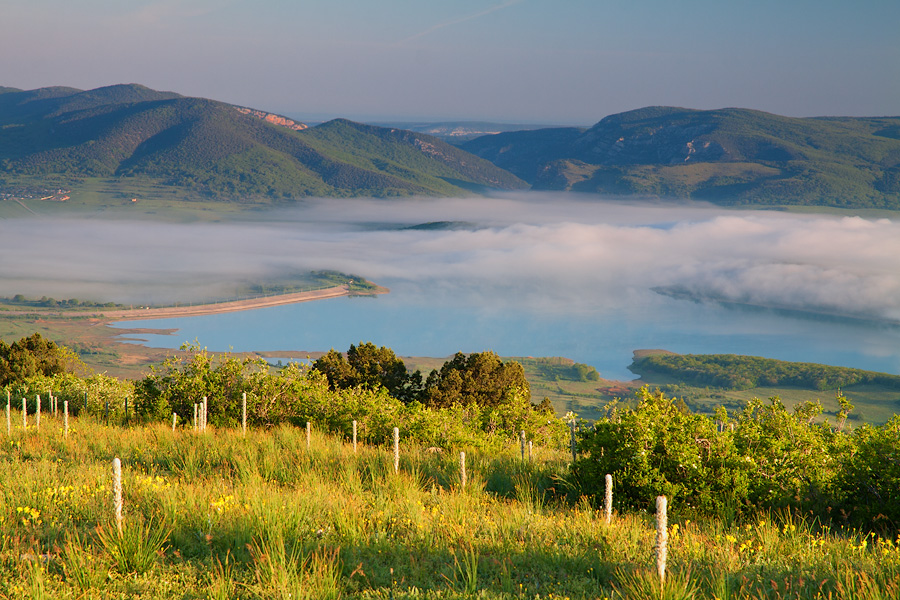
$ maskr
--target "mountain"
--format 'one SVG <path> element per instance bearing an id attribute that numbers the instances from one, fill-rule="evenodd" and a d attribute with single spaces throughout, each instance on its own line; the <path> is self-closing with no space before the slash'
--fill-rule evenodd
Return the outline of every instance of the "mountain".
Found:
<path id="1" fill-rule="evenodd" d="M 23 177 L 75 179 L 88 177 L 141 178 L 190 189 L 212 197 L 231 199 L 262 197 L 288 199 L 309 196 L 361 196 L 454 195 L 466 190 L 487 188 L 520 189 L 528 186 L 514 176 L 488 162 L 427 135 L 336 120 L 311 128 L 276 115 L 206 99 L 187 97 L 131 84 L 111 86 L 87 91 L 59 87 L 25 91 L 0 87 L 0 177 L 8 182 Z"/>
<path id="2" fill-rule="evenodd" d="M 758 111 L 731 108 L 706 111 L 667 107 L 651 107 L 608 116 L 589 129 L 561 128 L 503 133 L 480 137 L 463 144 L 459 147 L 486 159 L 531 183 L 534 189 L 701 199 L 723 204 L 797 204 L 900 209 L 900 117 L 866 118 L 833 117 L 823 118 L 790 118 Z"/>

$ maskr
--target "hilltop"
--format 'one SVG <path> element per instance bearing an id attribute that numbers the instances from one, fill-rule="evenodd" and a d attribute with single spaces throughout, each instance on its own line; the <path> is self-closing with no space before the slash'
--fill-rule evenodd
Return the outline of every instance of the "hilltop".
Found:
<path id="1" fill-rule="evenodd" d="M 84 91 L 63 86 L 26 91 L 0 86 L 0 195 L 16 199 L 56 195 L 67 200 L 69 189 L 107 187 L 126 200 L 146 189 L 159 196 L 161 188 L 210 200 L 291 200 L 312 196 L 450 196 L 490 190 L 554 190 L 643 197 L 697 199 L 725 205 L 799 205 L 900 210 L 900 117 L 853 118 L 849 117 L 792 118 L 746 109 L 697 110 L 667 107 L 650 107 L 609 116 L 590 127 L 563 127 L 517 130 L 525 125 L 504 125 L 508 130 L 461 142 L 476 131 L 494 131 L 498 124 L 454 122 L 400 126 L 379 126 L 338 119 L 313 126 L 261 110 L 125 84 Z"/>
<path id="2" fill-rule="evenodd" d="M 269 113 L 207 99 L 187 97 L 170 92 L 158 92 L 134 83 L 86 91 L 56 87 L 27 91 L 0 87 L 0 180 L 8 186 L 27 178 L 71 182 L 96 177 L 145 180 L 185 189 L 216 199 L 291 199 L 309 196 L 369 196 L 452 195 L 483 188 L 520 189 L 528 186 L 518 178 L 488 162 L 428 135 L 337 120 L 312 127 Z"/>
<path id="3" fill-rule="evenodd" d="M 721 204 L 803 205 L 900 209 L 900 117 L 862 118 L 839 117 L 793 118 L 745 109 L 731 108 L 705 111 L 667 107 L 651 107 L 608 116 L 590 128 L 555 128 L 501 133 L 479 137 L 459 146 L 521 177 L 536 189 L 708 200 Z"/>

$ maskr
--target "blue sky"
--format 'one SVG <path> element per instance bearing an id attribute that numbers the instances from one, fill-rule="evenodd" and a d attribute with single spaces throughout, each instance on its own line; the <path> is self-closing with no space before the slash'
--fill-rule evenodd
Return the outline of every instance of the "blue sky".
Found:
<path id="1" fill-rule="evenodd" d="M 3 0 L 0 16 L 0 85 L 29 89 L 60 84 L 83 89 L 128 82 L 309 118 L 401 119 L 406 120 L 477 119 L 530 122 L 591 124 L 609 114 L 650 105 L 672 105 L 703 109 L 738 106 L 793 116 L 847 115 L 851 116 L 900 115 L 900 1 L 712 0 L 296 0 Z"/>

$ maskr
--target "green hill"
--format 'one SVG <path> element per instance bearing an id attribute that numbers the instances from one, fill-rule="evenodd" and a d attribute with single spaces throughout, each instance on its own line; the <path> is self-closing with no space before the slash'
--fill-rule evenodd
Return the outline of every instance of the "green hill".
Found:
<path id="1" fill-rule="evenodd" d="M 64 87 L 25 91 L 4 88 L 0 96 L 0 179 L 8 184 L 27 177 L 72 181 L 88 177 L 141 178 L 223 199 L 269 198 L 288 199 L 309 196 L 378 196 L 451 195 L 475 188 L 522 189 L 527 184 L 488 162 L 426 135 L 362 125 L 342 120 L 299 131 L 274 124 L 225 103 L 161 92 L 133 84 L 82 91 Z"/>
<path id="2" fill-rule="evenodd" d="M 531 183 L 535 189 L 700 199 L 723 204 L 806 205 L 900 209 L 900 117 L 866 118 L 789 118 L 757 111 L 734 108 L 706 111 L 664 107 L 650 107 L 607 117 L 589 129 L 569 128 L 512 132 L 480 137 L 460 146 L 466 150 L 491 161 Z"/>

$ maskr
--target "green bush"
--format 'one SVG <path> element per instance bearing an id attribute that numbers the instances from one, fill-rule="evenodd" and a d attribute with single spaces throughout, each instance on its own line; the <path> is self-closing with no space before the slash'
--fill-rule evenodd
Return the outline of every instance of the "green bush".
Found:
<path id="1" fill-rule="evenodd" d="M 681 402 L 644 387 L 639 393 L 639 404 L 632 410 L 612 403 L 606 416 L 580 435 L 581 456 L 573 470 L 584 494 L 598 498 L 603 495 L 606 473 L 614 476 L 616 506 L 646 509 L 657 495 L 667 495 L 674 512 L 718 515 L 727 518 L 761 508 L 772 509 L 812 510 L 828 518 L 828 510 L 861 481 L 854 475 L 837 478 L 859 437 L 871 444 L 871 461 L 856 457 L 857 463 L 868 464 L 896 438 L 879 428 L 869 428 L 881 433 L 867 437 L 865 432 L 852 436 L 832 429 L 827 422 L 815 422 L 822 409 L 818 403 L 804 403 L 790 412 L 777 397 L 765 402 L 753 399 L 732 423 L 724 409 L 718 411 L 716 420 L 690 412 Z"/>
<path id="2" fill-rule="evenodd" d="M 866 424 L 851 433 L 852 443 L 846 453 L 837 477 L 838 488 L 843 493 L 841 505 L 842 513 L 857 522 L 869 523 L 887 528 L 900 526 L 900 503 L 897 498 L 897 492 L 900 488 L 900 416 L 895 416 L 883 426 L 875 427 Z"/>
<path id="3" fill-rule="evenodd" d="M 832 482 L 837 468 L 841 436 L 833 431 L 826 421 L 821 423 L 814 421 L 822 412 L 821 404 L 808 402 L 797 406 L 792 413 L 788 410 L 777 396 L 766 403 L 752 399 L 736 421 L 733 435 L 735 448 L 749 476 L 749 487 L 746 500 L 752 505 L 770 507 L 819 508 L 833 496 Z"/>
<path id="4" fill-rule="evenodd" d="M 615 482 L 615 501 L 617 507 L 644 508 L 649 507 L 657 495 L 667 495 L 672 508 L 705 513 L 715 513 L 723 510 L 726 505 L 741 502 L 746 498 L 747 481 L 736 455 L 733 443 L 727 436 L 718 436 L 713 422 L 707 417 L 681 409 L 674 399 L 644 387 L 639 393 L 639 405 L 633 410 L 615 404 L 609 407 L 607 416 L 597 421 L 592 429 L 582 433 L 579 445 L 582 457 L 575 464 L 574 471 L 585 493 L 602 498 L 606 474 L 612 474 Z"/>

